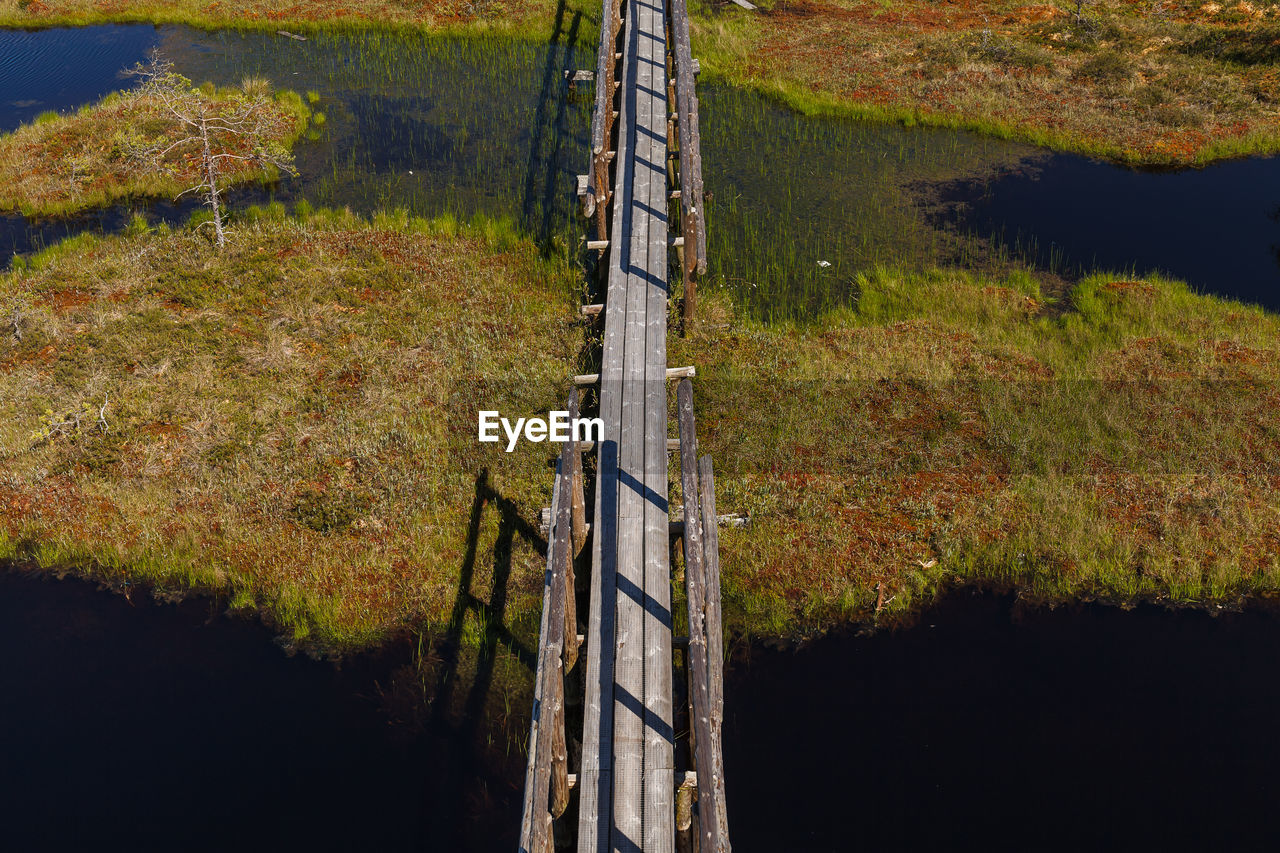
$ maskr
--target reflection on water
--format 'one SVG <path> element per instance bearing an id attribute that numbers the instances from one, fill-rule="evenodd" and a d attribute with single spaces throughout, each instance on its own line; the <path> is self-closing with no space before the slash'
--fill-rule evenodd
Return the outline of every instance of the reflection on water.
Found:
<path id="1" fill-rule="evenodd" d="M 429 217 L 449 210 L 464 219 L 477 213 L 513 219 L 544 244 L 559 238 L 574 224 L 570 205 L 578 164 L 586 159 L 588 100 L 568 98 L 564 74 L 591 60 L 575 47 L 581 25 L 579 16 L 562 15 L 555 42 L 542 46 L 492 40 L 458 40 L 375 32 L 319 35 L 303 43 L 265 33 L 200 32 L 182 28 L 164 28 L 160 48 L 188 78 L 233 85 L 246 76 L 266 76 L 277 85 L 320 97 L 313 107 L 326 115 L 322 131 L 297 149 L 299 178 L 285 183 L 277 193 L 284 200 L 306 198 L 313 206 L 347 206 L 364 213 L 398 206 Z"/>
<path id="2" fill-rule="evenodd" d="M 499 41 L 431 39 L 420 36 L 371 32 L 316 35 L 304 43 L 261 32 L 206 32 L 175 26 L 160 27 L 158 39 L 137 37 L 140 31 L 154 35 L 153 27 L 120 26 L 106 29 L 129 37 L 120 45 L 119 68 L 141 60 L 153 43 L 190 79 L 234 86 L 247 76 L 260 76 L 315 99 L 311 107 L 325 118 L 296 149 L 299 176 L 267 191 L 243 188 L 232 197 L 240 203 L 306 200 L 316 206 L 349 207 L 361 214 L 401 207 L 428 217 L 450 212 L 464 219 L 479 214 L 513 220 L 544 245 L 570 246 L 576 223 L 571 206 L 577 162 L 586 159 L 588 113 L 586 98 L 567 98 L 564 73 L 590 61 L 575 48 L 581 18 L 566 13 L 553 43 L 541 46 Z M 0 217 L 0 244 L 8 253 L 28 251 L 85 228 L 112 231 L 127 220 L 129 212 L 124 207 L 55 222 L 29 221 L 17 216 Z M 195 206 L 143 205 L 152 220 L 183 220 Z M 68 37 L 66 29 L 29 34 L 48 43 L 47 56 Z M 123 85 L 113 68 L 99 73 L 108 90 Z"/>

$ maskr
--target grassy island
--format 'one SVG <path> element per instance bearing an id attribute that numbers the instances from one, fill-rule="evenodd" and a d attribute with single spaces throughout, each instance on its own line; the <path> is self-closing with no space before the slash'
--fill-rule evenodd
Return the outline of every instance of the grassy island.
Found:
<path id="1" fill-rule="evenodd" d="M 760 12 L 750 13 L 728 4 L 712 4 L 694 25 L 704 68 L 770 93 L 809 113 L 864 116 L 965 128 L 1138 164 L 1192 164 L 1227 156 L 1280 151 L 1280 3 L 1148 3 L 1115 0 L 1045 3 L 993 0 L 936 3 L 931 0 L 762 0 Z"/>
<path id="2" fill-rule="evenodd" d="M 762 634 L 789 633 L 916 612 L 951 585 L 985 583 L 1045 602 L 1094 599 L 1216 606 L 1280 589 L 1280 472 L 1275 453 L 1280 437 L 1274 414 L 1280 401 L 1280 318 L 1256 308 L 1191 293 L 1184 285 L 1155 278 L 1133 281 L 1098 276 L 1079 282 L 1062 301 L 1047 300 L 1029 276 L 990 281 L 954 270 L 926 274 L 879 273 L 860 278 L 858 307 L 805 326 L 764 325 L 744 318 L 723 300 L 709 300 L 696 334 L 672 344 L 671 363 L 698 365 L 699 444 L 716 459 L 719 511 L 751 513 L 751 529 L 722 534 L 727 619 L 735 629 Z"/>
<path id="3" fill-rule="evenodd" d="M 181 128 L 159 99 L 141 88 L 110 94 L 98 103 L 68 115 L 48 113 L 12 133 L 0 136 L 0 209 L 16 209 L 27 215 L 60 215 L 100 207 L 126 197 L 176 196 L 201 182 L 200 163 L 189 145 L 170 149 Z M 300 96 L 287 90 L 271 94 L 265 81 L 248 79 L 238 88 L 215 89 L 211 84 L 191 91 L 190 98 L 208 112 L 211 122 L 241 113 L 251 103 L 262 108 L 260 139 L 224 134 L 212 136 L 213 154 L 251 156 L 253 144 L 268 145 L 286 152 L 306 128 L 310 113 Z M 274 167 L 263 168 L 249 161 L 231 160 L 217 181 L 221 187 L 277 178 Z"/>
<path id="4" fill-rule="evenodd" d="M 142 583 L 164 590 L 209 590 L 230 595 L 233 607 L 264 612 L 287 636 L 317 649 L 344 650 L 382 641 L 403 627 L 437 632 L 449 620 L 464 575 L 478 586 L 499 572 L 514 614 L 538 613 L 542 559 L 535 520 L 549 490 L 548 453 L 511 453 L 475 442 L 477 409 L 529 414 L 561 407 L 569 368 L 580 346 L 580 329 L 570 321 L 571 271 L 543 260 L 501 223 L 470 226 L 391 215 L 369 223 L 343 213 L 317 213 L 294 219 L 268 208 L 232 225 L 225 251 L 216 251 L 205 231 L 160 229 L 111 238 L 80 237 L 17 263 L 0 277 L 5 326 L 0 341 L 0 557 L 47 569 L 77 571 L 113 584 Z M 511 527 L 516 518 L 535 519 L 533 529 Z"/>

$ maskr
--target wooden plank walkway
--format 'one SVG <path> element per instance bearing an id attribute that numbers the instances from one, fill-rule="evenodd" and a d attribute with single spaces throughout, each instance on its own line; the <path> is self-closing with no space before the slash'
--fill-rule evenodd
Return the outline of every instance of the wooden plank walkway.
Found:
<path id="1" fill-rule="evenodd" d="M 668 237 L 666 29 L 664 8 L 657 2 L 630 0 L 624 34 L 615 182 L 599 400 L 606 433 L 598 446 L 592 580 L 590 589 L 582 770 L 579 774 L 579 853 L 599 851 L 674 851 L 674 737 L 672 723 L 672 645 L 668 527 L 666 353 Z"/>
<path id="2" fill-rule="evenodd" d="M 548 565 L 520 850 L 547 853 L 573 829 L 569 818 L 555 822 L 567 808 L 570 783 L 577 792 L 576 841 L 578 853 L 682 853 L 697 844 L 700 853 L 729 853 L 720 744 L 721 660 L 718 554 L 714 529 L 704 536 L 705 525 L 717 523 L 710 457 L 696 465 L 690 368 L 667 368 L 666 336 L 671 295 L 672 246 L 678 251 L 685 323 L 692 318 L 695 279 L 706 267 L 696 95 L 684 0 L 603 0 L 590 171 L 578 180 L 583 214 L 592 220 L 587 247 L 602 254 L 604 305 L 583 306 L 585 316 L 603 319 L 600 372 L 575 377 L 576 386 L 595 386 L 603 434 L 590 448 L 596 452 L 594 516 L 589 535 L 591 562 L 583 665 L 581 760 L 576 775 L 567 772 L 563 674 L 574 667 L 573 556 L 587 535 L 577 510 L 583 500 L 579 447 L 568 446 L 561 456 L 551 510 L 547 515 Z M 684 677 L 689 680 L 691 738 L 676 749 L 671 556 L 674 535 L 683 541 L 690 634 L 682 649 Z M 680 450 L 685 511 L 675 526 L 669 513 L 669 450 Z M 668 381 L 681 379 L 679 440 L 668 439 Z M 668 146 L 679 144 L 679 185 L 674 193 Z M 677 198 L 680 239 L 672 240 L 670 213 Z M 569 406 L 576 415 L 576 391 Z"/>

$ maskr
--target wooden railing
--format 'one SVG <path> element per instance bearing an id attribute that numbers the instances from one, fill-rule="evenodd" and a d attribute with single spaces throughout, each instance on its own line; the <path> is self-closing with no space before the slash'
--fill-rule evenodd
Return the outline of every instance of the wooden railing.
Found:
<path id="1" fill-rule="evenodd" d="M 616 52 L 618 35 L 621 27 L 621 0 L 603 0 L 595 79 L 595 105 L 592 122 L 591 163 L 584 192 L 580 196 L 582 214 L 595 223 L 595 241 L 609 240 L 608 210 L 612 195 L 609 167 L 614 155 L 611 147 L 616 113 L 614 109 L 614 95 L 619 85 L 616 76 L 617 61 Z"/>
<path id="2" fill-rule="evenodd" d="M 712 464 L 709 454 L 698 460 L 691 380 L 683 379 L 677 389 L 677 417 L 679 430 L 681 481 L 684 504 L 683 544 L 688 608 L 688 665 L 693 747 L 693 764 L 697 781 L 697 805 L 690 810 L 688 802 L 677 802 L 677 826 L 682 822 L 682 810 L 695 823 L 698 853 L 728 853 L 731 849 L 728 834 L 721 733 L 723 718 L 723 652 L 717 519 Z"/>
<path id="3" fill-rule="evenodd" d="M 535 673 L 534 706 L 531 725 L 520 841 L 520 853 L 551 853 L 554 849 L 552 822 L 564 812 L 569 802 L 570 779 L 568 771 L 564 689 L 566 672 L 574 666 L 578 656 L 578 642 L 573 561 L 587 537 L 581 453 L 571 429 L 571 439 L 565 443 L 557 464 L 552 498 L 539 651 Z M 578 416 L 578 390 L 571 391 L 568 406 L 571 424 Z"/>
<path id="4" fill-rule="evenodd" d="M 674 120 L 679 153 L 679 189 L 683 286 L 682 315 L 686 327 L 692 322 L 696 302 L 696 281 L 706 271 L 707 257 L 698 103 L 695 89 L 697 65 L 692 57 L 686 0 L 669 0 L 669 24 L 673 49 L 675 113 Z"/>

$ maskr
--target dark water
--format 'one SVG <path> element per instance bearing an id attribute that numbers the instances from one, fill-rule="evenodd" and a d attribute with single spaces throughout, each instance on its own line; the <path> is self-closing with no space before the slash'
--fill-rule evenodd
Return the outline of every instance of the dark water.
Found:
<path id="1" fill-rule="evenodd" d="M 1274 805 L 1280 795 L 1280 681 L 1274 676 L 1280 617 L 1259 611 L 1219 616 L 1142 607 L 1130 612 L 1099 606 L 1015 612 L 1004 598 L 965 596 L 952 600 L 908 630 L 865 638 L 827 638 L 797 652 L 759 650 L 733 667 L 726 689 L 725 753 L 730 817 L 735 851 L 958 850 L 1265 850 L 1280 844 Z"/>
<path id="2" fill-rule="evenodd" d="M 830 637 L 798 650 L 740 649 L 727 671 L 725 743 L 730 821 L 736 851 L 1273 849 L 1280 838 L 1272 807 L 1280 793 L 1279 681 L 1273 676 L 1280 617 L 1260 611 L 1214 616 L 1144 607 L 1128 612 L 1100 606 L 1017 610 L 1004 598 L 960 594 L 925 616 L 916 627 L 866 638 Z M 55 851 L 245 850 L 496 851 L 514 849 L 522 774 L 520 751 L 494 750 L 482 725 L 466 739 L 448 726 L 410 726 L 390 693 L 407 651 L 397 647 L 338 667 L 282 653 L 261 625 L 225 617 L 217 603 L 156 604 L 141 592 L 127 598 L 83 583 L 0 572 L 0 809 L 5 849 Z"/>
<path id="3" fill-rule="evenodd" d="M 993 180 L 959 181 L 942 194 L 957 205 L 944 218 L 966 232 L 995 238 L 1039 266 L 1059 269 L 1070 275 L 1093 270 L 1160 272 L 1185 280 L 1201 291 L 1224 294 L 1280 310 L 1280 158 L 1247 158 L 1174 173 L 1124 169 L 1069 155 L 1055 155 L 1035 165 L 1013 171 Z"/>
<path id="4" fill-rule="evenodd" d="M 159 40 L 158 30 L 149 26 L 95 26 L 82 28 L 45 31 L 0 31 L 0 132 L 8 132 L 48 110 L 65 111 L 96 100 L 129 84 L 119 73 L 139 61 Z"/>
<path id="5" fill-rule="evenodd" d="M 1280 264 L 1277 260 L 1280 158 L 1244 160 L 1183 172 L 1139 172 L 968 133 L 843 120 L 805 118 L 755 95 L 708 81 L 701 86 L 711 279 L 762 316 L 803 317 L 853 299 L 857 274 L 878 264 L 918 267 L 953 264 L 1009 255 L 1070 276 L 1095 267 L 1167 272 L 1207 291 L 1280 309 Z M 241 190 L 239 204 L 276 198 L 368 212 L 400 206 L 429 217 L 445 212 L 510 218 L 546 247 L 574 247 L 578 233 L 570 197 L 586 158 L 589 102 L 568 93 L 562 72 L 595 64 L 580 46 L 583 19 L 562 10 L 553 42 L 538 46 L 483 39 L 463 41 L 384 33 L 318 35 L 303 43 L 265 33 L 203 32 L 181 27 L 126 26 L 0 34 L 0 67 L 10 99 L 0 104 L 0 127 L 11 128 L 43 109 L 75 107 L 123 84 L 116 72 L 141 59 L 154 44 L 192 80 L 234 84 L 247 74 L 269 77 L 275 85 L 316 94 L 327 121 L 296 149 L 300 176 L 268 191 Z M 120 208 L 66 221 L 32 223 L 15 216 L 0 219 L 0 248 L 21 253 L 85 228 L 114 230 L 130 213 Z M 145 206 L 149 218 L 181 221 L 193 207 Z"/>
<path id="6" fill-rule="evenodd" d="M 261 625 L 225 617 L 216 603 L 155 604 L 144 592 L 127 598 L 84 582 L 40 579 L 0 570 L 0 848 L 16 851 L 437 851 L 514 849 L 520 811 L 520 761 L 460 738 L 445 726 L 400 725 L 386 695 L 407 655 L 398 647 L 336 668 L 332 664 L 284 655 Z"/>

